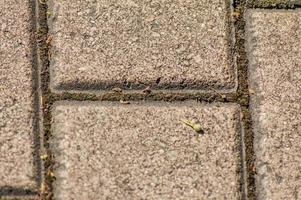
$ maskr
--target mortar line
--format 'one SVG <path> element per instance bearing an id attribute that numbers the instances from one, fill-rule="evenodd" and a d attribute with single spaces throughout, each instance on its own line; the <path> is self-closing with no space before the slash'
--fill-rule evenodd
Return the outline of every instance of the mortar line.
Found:
<path id="1" fill-rule="evenodd" d="M 42 123 L 43 125 L 41 133 L 42 133 L 44 155 L 43 166 L 44 171 L 43 176 L 43 182 L 41 186 L 40 195 L 42 199 L 52 199 L 52 184 L 53 180 L 52 170 L 54 163 L 48 141 L 49 141 L 51 121 L 50 104 L 48 101 L 47 95 L 49 94 L 49 73 L 48 66 L 49 68 L 48 49 L 47 40 L 48 36 L 47 17 L 47 8 L 46 1 L 34 0 L 36 5 L 37 33 L 37 55 L 39 63 L 39 72 L 40 80 L 39 84 L 40 94 L 40 101 L 42 109 L 41 113 L 42 117 Z"/>
<path id="2" fill-rule="evenodd" d="M 244 137 L 242 143 L 243 149 L 243 154 L 244 160 L 242 164 L 244 168 L 244 178 L 246 194 L 245 199 L 253 200 L 256 199 L 256 195 L 255 190 L 256 190 L 255 179 L 255 171 L 254 165 L 255 155 L 253 147 L 253 142 L 254 134 L 252 128 L 252 121 L 249 104 L 250 100 L 249 88 L 248 81 L 248 62 L 246 53 L 245 48 L 245 23 L 244 14 L 249 5 L 252 5 L 253 1 L 250 3 L 246 0 L 235 0 L 234 5 L 235 11 L 240 14 L 235 22 L 236 52 L 238 56 L 237 62 L 238 72 L 238 91 L 239 96 L 238 100 L 241 106 L 242 112 L 243 136 Z"/>
<path id="3" fill-rule="evenodd" d="M 266 2 L 261 3 L 257 0 L 246 0 L 248 1 L 246 5 L 247 8 L 252 9 L 281 9 L 292 10 L 296 9 L 301 8 L 301 0 L 298 4 L 297 2 L 291 3 L 287 2 L 287 3 L 276 2 L 278 3 Z"/>
<path id="4" fill-rule="evenodd" d="M 36 120 L 35 124 L 36 124 L 35 130 L 36 128 L 35 145 L 37 149 L 36 156 L 36 158 L 38 166 L 38 174 L 37 178 L 38 188 L 40 189 L 41 185 L 43 181 L 43 174 L 42 176 L 43 169 L 43 165 L 40 158 L 42 149 L 43 148 L 42 131 L 43 124 L 42 123 L 43 117 L 41 113 L 41 91 L 40 86 L 41 80 L 39 75 L 40 73 L 38 50 L 38 46 L 37 42 L 36 33 L 38 27 L 37 20 L 37 13 L 38 9 L 35 1 L 32 1 L 32 25 L 35 33 L 34 38 L 32 52 L 34 58 L 33 59 L 34 71 L 32 79 L 34 80 L 34 97 L 36 109 Z"/>
<path id="5" fill-rule="evenodd" d="M 269 5 L 265 6 L 257 5 L 247 6 L 248 9 L 258 9 L 273 10 L 294 10 L 299 9 L 301 8 L 301 4 L 299 7 L 299 5 L 295 5 L 292 7 L 287 7 L 287 5 L 277 4 L 278 5 L 273 6 L 275 5 Z"/>
<path id="6" fill-rule="evenodd" d="M 38 193 L 38 192 L 31 190 L 33 189 L 28 189 L 13 187 L 1 187 L 0 192 L 0 199 L 8 199 L 21 200 L 25 198 L 26 199 L 33 199 L 37 197 Z"/>

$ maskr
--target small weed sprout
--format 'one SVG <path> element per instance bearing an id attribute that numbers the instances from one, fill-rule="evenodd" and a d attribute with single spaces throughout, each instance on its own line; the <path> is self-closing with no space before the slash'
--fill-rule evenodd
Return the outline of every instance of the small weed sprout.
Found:
<path id="1" fill-rule="evenodd" d="M 185 120 L 181 119 L 183 120 L 179 120 L 187 126 L 191 127 L 195 132 L 200 133 L 200 134 L 204 132 L 200 123 L 195 120 L 190 120 L 192 121 L 188 120 Z"/>

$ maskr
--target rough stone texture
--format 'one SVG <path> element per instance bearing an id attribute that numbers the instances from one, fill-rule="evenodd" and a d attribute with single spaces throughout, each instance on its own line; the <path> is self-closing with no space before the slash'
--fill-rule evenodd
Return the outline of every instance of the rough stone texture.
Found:
<path id="1" fill-rule="evenodd" d="M 219 89 L 233 89 L 236 85 L 235 71 L 231 63 L 232 59 L 230 55 L 230 32 L 231 26 L 228 21 L 230 2 L 223 0 L 190 0 L 186 1 L 176 0 L 169 1 L 161 0 L 116 0 L 112 1 L 104 0 L 95 1 L 81 0 L 68 1 L 60 0 L 49 0 L 48 3 L 51 15 L 49 19 L 50 34 L 52 39 L 51 77 L 52 89 L 109 89 L 113 87 L 118 87 L 126 89 L 142 89 L 149 85 L 153 89 L 208 89 L 212 88 Z"/>
<path id="2" fill-rule="evenodd" d="M 51 141 L 51 146 L 56 158 L 54 190 L 54 197 L 59 200 L 82 199 L 240 199 L 239 185 L 240 153 L 239 147 L 240 133 L 239 107 L 233 104 L 222 105 L 218 104 L 211 105 L 192 102 L 180 103 L 172 103 L 146 102 L 127 105 L 105 102 L 99 103 L 61 102 L 55 105 L 53 112 L 53 137 Z M 190 128 L 182 124 L 179 119 L 199 119 L 205 132 L 197 138 L 194 131 Z"/>
<path id="3" fill-rule="evenodd" d="M 258 199 L 301 199 L 301 14 L 300 10 L 292 11 L 249 10 L 247 17 L 247 31 L 249 59 L 249 66 L 251 97 L 251 106 L 254 123 L 256 163 L 257 174 L 256 179 Z"/>
<path id="4" fill-rule="evenodd" d="M 33 121 L 32 123 L 34 109 L 33 109 L 32 86 L 31 42 L 30 41 L 31 28 L 30 1 L 19 0 L 13 1 L 3 0 L 0 4 L 0 190 L 4 187 L 33 188 L 35 184 L 33 165 Z"/>

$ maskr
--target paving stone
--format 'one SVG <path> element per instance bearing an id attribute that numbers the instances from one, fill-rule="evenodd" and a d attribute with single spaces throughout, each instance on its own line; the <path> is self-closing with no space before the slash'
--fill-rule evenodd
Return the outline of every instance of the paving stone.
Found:
<path id="1" fill-rule="evenodd" d="M 80 199 L 240 199 L 240 148 L 240 108 L 234 104 L 199 104 L 195 102 L 175 103 L 146 102 L 127 105 L 109 102 L 60 102 L 55 104 L 53 111 L 53 119 L 51 147 L 56 159 L 54 171 L 56 178 L 54 185 L 54 198 L 59 200 Z M 194 130 L 180 122 L 181 118 L 189 120 L 199 119 L 205 133 L 196 137 Z"/>
<path id="2" fill-rule="evenodd" d="M 256 10 L 249 10 L 247 16 L 247 29 L 250 87 L 252 92 L 251 99 L 251 107 L 254 124 L 256 163 L 257 174 L 256 179 L 258 199 L 301 199 L 301 90 L 301 14 L 300 10 L 293 11 L 277 10 L 277 11 L 254 9 Z"/>
<path id="3" fill-rule="evenodd" d="M 51 75 L 51 85 L 53 89 L 62 90 L 84 90 L 89 89 L 104 90 L 116 87 L 135 90 L 149 86 L 153 89 L 188 89 L 192 90 L 213 88 L 223 90 L 234 89 L 236 84 L 235 71 L 231 63 L 232 59 L 230 55 L 231 26 L 229 23 L 230 1 L 218 0 L 194 0 L 184 1 L 176 0 L 172 1 L 156 0 L 152 1 L 146 0 L 116 0 L 112 1 L 102 0 L 97 1 L 79 0 L 70 1 L 58 0 L 48 0 L 50 16 L 48 21 L 52 40 Z"/>
<path id="4" fill-rule="evenodd" d="M 17 0 L 15 1 L 1 1 L 0 6 L 0 190 L 6 188 L 11 187 L 25 189 L 34 188 L 36 184 L 34 178 L 35 174 L 33 169 L 33 117 L 34 111 L 32 93 L 32 80 L 31 44 L 30 40 L 31 28 L 31 16 L 30 1 Z"/>

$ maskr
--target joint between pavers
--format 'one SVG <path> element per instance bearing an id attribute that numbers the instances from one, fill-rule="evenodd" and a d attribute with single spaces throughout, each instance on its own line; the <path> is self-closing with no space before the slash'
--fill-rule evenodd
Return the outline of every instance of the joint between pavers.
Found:
<path id="1" fill-rule="evenodd" d="M 132 101 L 170 101 L 168 102 L 175 101 L 195 100 L 197 101 L 211 103 L 215 102 L 232 103 L 237 103 L 238 98 L 236 93 L 222 94 L 214 92 L 210 93 L 193 93 L 189 94 L 185 93 L 167 93 L 159 92 L 147 94 L 143 93 L 144 92 L 139 93 L 135 93 L 109 92 L 105 93 L 101 95 L 98 94 L 72 93 L 65 92 L 60 94 L 52 93 L 48 94 L 46 98 L 48 99 L 47 101 L 51 104 L 56 101 L 66 100 L 85 101 L 129 101 L 129 103 Z"/>
<path id="2" fill-rule="evenodd" d="M 51 116 L 47 108 L 49 107 L 46 96 L 49 92 L 49 75 L 48 68 L 49 64 L 48 53 L 48 47 L 47 40 L 48 36 L 47 17 L 47 6 L 45 2 L 40 0 L 35 0 L 36 16 L 36 32 L 37 36 L 36 40 L 37 50 L 37 61 L 39 72 L 39 104 L 41 105 L 41 109 L 40 113 L 42 126 L 40 129 L 41 133 L 41 139 L 43 154 L 43 159 L 40 157 L 41 162 L 43 163 L 42 182 L 40 188 L 40 193 L 41 199 L 52 199 L 52 184 L 53 178 L 51 175 L 52 168 L 54 163 L 52 158 L 51 153 L 48 147 L 48 141 L 50 133 Z"/>
<path id="3" fill-rule="evenodd" d="M 292 10 L 296 9 L 301 8 L 301 1 L 299 0 L 297 0 L 293 2 L 285 2 L 285 0 L 282 2 L 279 0 L 268 0 L 260 2 L 261 1 L 255 0 L 248 0 L 246 6 L 247 4 L 247 8 L 252 9 L 257 9 L 255 8 L 262 9 L 281 9 Z"/>
<path id="4" fill-rule="evenodd" d="M 14 199 L 32 199 L 37 198 L 38 194 L 38 192 L 31 189 L 18 188 L 6 187 L 1 187 L 0 190 L 0 199 L 5 199 L 9 200 Z"/>
<path id="5" fill-rule="evenodd" d="M 41 126 L 42 128 L 41 119 L 42 121 L 41 109 L 40 94 L 41 96 L 40 84 L 41 80 L 40 79 L 39 73 L 40 73 L 38 56 L 37 53 L 38 48 L 35 36 L 33 41 L 32 42 L 32 55 L 33 59 L 32 61 L 33 75 L 32 73 L 33 86 L 32 86 L 34 93 L 34 98 L 35 116 L 33 122 L 32 121 L 35 132 L 34 137 L 35 149 L 34 156 L 34 160 L 36 164 L 36 172 L 37 170 L 36 181 L 38 186 L 38 190 L 39 190 L 43 180 L 43 174 L 42 176 L 43 166 L 40 158 L 41 154 L 42 146 L 43 143 L 41 135 Z M 35 32 L 37 28 L 37 18 L 36 14 L 38 10 L 37 9 L 36 2 L 32 0 L 31 4 L 32 12 L 32 27 Z"/>
<path id="6" fill-rule="evenodd" d="M 248 6 L 249 2 L 247 0 L 239 1 L 241 0 L 236 0 L 234 6 L 236 14 L 235 29 L 235 33 L 236 43 L 235 48 L 237 56 L 238 83 L 238 102 L 241 106 L 241 110 L 242 116 L 241 120 L 243 128 L 242 152 L 243 162 L 242 162 L 244 185 L 244 195 L 243 199 L 247 199 L 251 200 L 256 199 L 255 186 L 255 180 L 254 159 L 255 159 L 253 145 L 253 141 L 254 135 L 252 127 L 252 121 L 250 112 L 249 107 L 250 96 L 249 92 L 248 77 L 248 62 L 245 47 L 245 21 L 244 14 Z"/>

